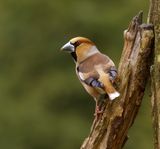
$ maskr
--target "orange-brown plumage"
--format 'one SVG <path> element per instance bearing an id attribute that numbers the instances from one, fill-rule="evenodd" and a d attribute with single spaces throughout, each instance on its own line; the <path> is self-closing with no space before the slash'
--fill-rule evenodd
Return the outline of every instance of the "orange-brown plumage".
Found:
<path id="1" fill-rule="evenodd" d="M 76 73 L 80 81 L 88 93 L 97 101 L 98 101 L 102 94 L 107 94 L 111 100 L 115 99 L 116 98 L 120 95 L 116 90 L 112 84 L 117 76 L 117 72 L 115 66 L 113 62 L 109 57 L 105 55 L 100 52 L 92 41 L 87 38 L 81 37 L 78 37 L 71 39 L 67 44 L 62 47 L 62 50 L 67 51 L 69 51 L 74 59 L 76 64 Z"/>

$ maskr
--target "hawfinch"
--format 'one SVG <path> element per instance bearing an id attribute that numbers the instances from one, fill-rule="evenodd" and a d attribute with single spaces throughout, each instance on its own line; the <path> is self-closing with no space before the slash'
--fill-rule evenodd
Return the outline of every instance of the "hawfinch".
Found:
<path id="1" fill-rule="evenodd" d="M 98 113 L 98 104 L 101 97 L 105 98 L 107 94 L 108 95 L 110 100 L 113 100 L 119 96 L 120 96 L 119 92 L 117 92 L 113 85 L 114 82 L 117 76 L 117 71 L 113 62 L 109 57 L 101 53 L 93 42 L 87 38 L 81 37 L 77 37 L 72 39 L 61 48 L 62 51 L 66 51 L 70 53 L 74 60 L 76 65 L 76 73 L 79 79 L 83 86 L 90 95 L 95 99 L 96 103 L 96 113 Z"/>

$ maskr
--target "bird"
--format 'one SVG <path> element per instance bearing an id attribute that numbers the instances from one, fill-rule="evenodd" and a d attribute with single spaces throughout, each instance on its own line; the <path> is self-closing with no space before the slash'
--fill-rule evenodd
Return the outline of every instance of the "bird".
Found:
<path id="1" fill-rule="evenodd" d="M 102 112 L 99 106 L 99 102 L 103 96 L 104 99 L 107 95 L 111 101 L 112 100 L 113 100 L 120 96 L 120 93 L 115 89 L 114 84 L 115 81 L 117 77 L 117 70 L 113 61 L 106 55 L 100 52 L 94 42 L 93 43 L 90 39 L 83 37 L 75 37 L 68 41 L 65 45 L 61 47 L 61 51 L 65 51 L 71 54 L 72 57 L 76 65 L 75 69 L 79 80 L 87 92 L 93 97 L 96 102 L 95 115 L 97 115 Z"/>

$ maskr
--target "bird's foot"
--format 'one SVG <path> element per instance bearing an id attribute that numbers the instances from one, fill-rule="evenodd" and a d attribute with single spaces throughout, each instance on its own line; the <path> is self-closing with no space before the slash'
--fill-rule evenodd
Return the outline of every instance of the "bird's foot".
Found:
<path id="1" fill-rule="evenodd" d="M 101 110 L 99 106 L 96 106 L 94 115 L 96 118 L 96 120 L 100 119 L 98 118 L 101 117 L 104 111 L 102 109 Z"/>

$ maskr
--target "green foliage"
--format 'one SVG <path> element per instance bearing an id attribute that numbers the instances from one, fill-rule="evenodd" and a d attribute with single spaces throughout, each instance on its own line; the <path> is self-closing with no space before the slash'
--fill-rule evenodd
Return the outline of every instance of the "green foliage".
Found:
<path id="1" fill-rule="evenodd" d="M 83 36 L 88 37 L 93 40 L 102 51 L 110 56 L 114 60 L 117 65 L 119 60 L 123 45 L 123 31 L 127 26 L 132 17 L 142 8 L 147 15 L 148 1 L 144 0 L 129 0 L 131 1 L 124 0 L 118 1 L 114 0 L 110 1 L 102 0 L 83 0 L 79 1 L 69 0 L 45 0 L 21 0 L 1 0 L 0 9 L 0 99 L 0 148 L 7 149 L 75 149 L 79 147 L 89 131 L 93 119 L 94 107 L 94 101 L 84 90 L 78 81 L 74 71 L 74 64 L 69 55 L 59 52 L 60 47 L 71 38 L 77 36 Z M 128 149 L 141 148 L 150 149 L 152 141 L 151 122 L 149 107 L 149 103 L 145 103 L 146 97 L 138 119 L 135 124 L 130 133 L 130 138 L 125 148 Z"/>

